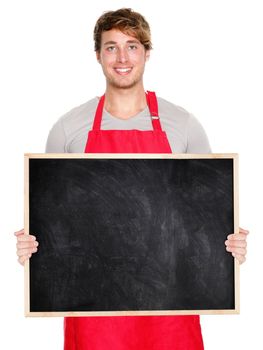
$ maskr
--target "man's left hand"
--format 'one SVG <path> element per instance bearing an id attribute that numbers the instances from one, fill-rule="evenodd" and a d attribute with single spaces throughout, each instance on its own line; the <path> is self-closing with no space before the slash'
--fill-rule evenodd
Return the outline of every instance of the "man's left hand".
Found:
<path id="1" fill-rule="evenodd" d="M 227 252 L 233 253 L 232 254 L 232 256 L 238 260 L 239 264 L 241 264 L 246 261 L 247 247 L 247 236 L 249 233 L 249 231 L 241 228 L 239 228 L 239 233 L 230 234 L 227 236 L 227 240 L 225 242 Z"/>

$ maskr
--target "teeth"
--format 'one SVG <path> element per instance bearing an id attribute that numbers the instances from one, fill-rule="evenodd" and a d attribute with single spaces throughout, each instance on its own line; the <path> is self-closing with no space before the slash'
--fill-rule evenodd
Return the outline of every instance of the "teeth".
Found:
<path id="1" fill-rule="evenodd" d="M 121 73 L 125 73 L 131 70 L 131 68 L 116 68 L 116 72 L 117 71 Z"/>

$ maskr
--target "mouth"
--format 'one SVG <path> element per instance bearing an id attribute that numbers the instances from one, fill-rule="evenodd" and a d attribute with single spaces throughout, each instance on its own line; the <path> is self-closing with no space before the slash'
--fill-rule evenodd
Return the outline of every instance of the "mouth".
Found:
<path id="1" fill-rule="evenodd" d="M 122 75 L 127 75 L 132 71 L 132 67 L 120 68 L 116 67 L 115 69 L 114 67 L 114 70 L 117 74 Z"/>

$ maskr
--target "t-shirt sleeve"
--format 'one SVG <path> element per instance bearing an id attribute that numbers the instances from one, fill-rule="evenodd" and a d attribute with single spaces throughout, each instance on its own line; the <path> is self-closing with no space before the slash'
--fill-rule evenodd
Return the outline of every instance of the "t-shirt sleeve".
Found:
<path id="1" fill-rule="evenodd" d="M 54 125 L 50 131 L 48 137 L 46 144 L 46 153 L 65 153 L 66 151 L 66 139 L 65 132 L 63 126 L 62 120 L 60 118 Z"/>
<path id="2" fill-rule="evenodd" d="M 206 134 L 204 129 L 198 120 L 191 114 L 188 121 L 187 134 L 187 146 L 186 153 L 211 153 L 211 149 L 208 138 Z"/>

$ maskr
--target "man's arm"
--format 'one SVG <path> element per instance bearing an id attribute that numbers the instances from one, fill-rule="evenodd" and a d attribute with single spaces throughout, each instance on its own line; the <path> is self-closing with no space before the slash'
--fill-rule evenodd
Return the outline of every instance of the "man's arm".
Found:
<path id="1" fill-rule="evenodd" d="M 198 120 L 191 114 L 190 115 L 188 120 L 187 129 L 186 139 L 187 144 L 186 153 L 211 153 L 211 149 L 208 138 L 204 129 Z"/>
<path id="2" fill-rule="evenodd" d="M 188 120 L 187 137 L 187 153 L 211 153 L 211 150 L 207 136 L 202 126 L 196 118 L 192 114 Z M 247 236 L 250 231 L 240 228 L 238 233 L 232 233 L 227 236 L 227 240 L 225 242 L 227 252 L 232 253 L 232 256 L 236 258 L 241 265 L 246 260 L 247 248 Z"/>
<path id="3" fill-rule="evenodd" d="M 32 255 L 37 252 L 39 243 L 36 241 L 36 237 L 32 235 L 26 235 L 23 228 L 21 230 L 14 233 L 17 241 L 16 245 L 17 249 L 18 262 L 22 265 L 24 265 L 25 261 L 29 259 Z M 66 139 L 65 132 L 63 126 L 62 120 L 60 118 L 54 125 L 50 131 L 48 137 L 46 145 L 46 153 L 66 153 Z"/>
<path id="4" fill-rule="evenodd" d="M 59 119 L 54 125 L 50 131 L 48 137 L 46 144 L 46 153 L 66 153 L 66 136 L 64 128 L 62 119 Z"/>

